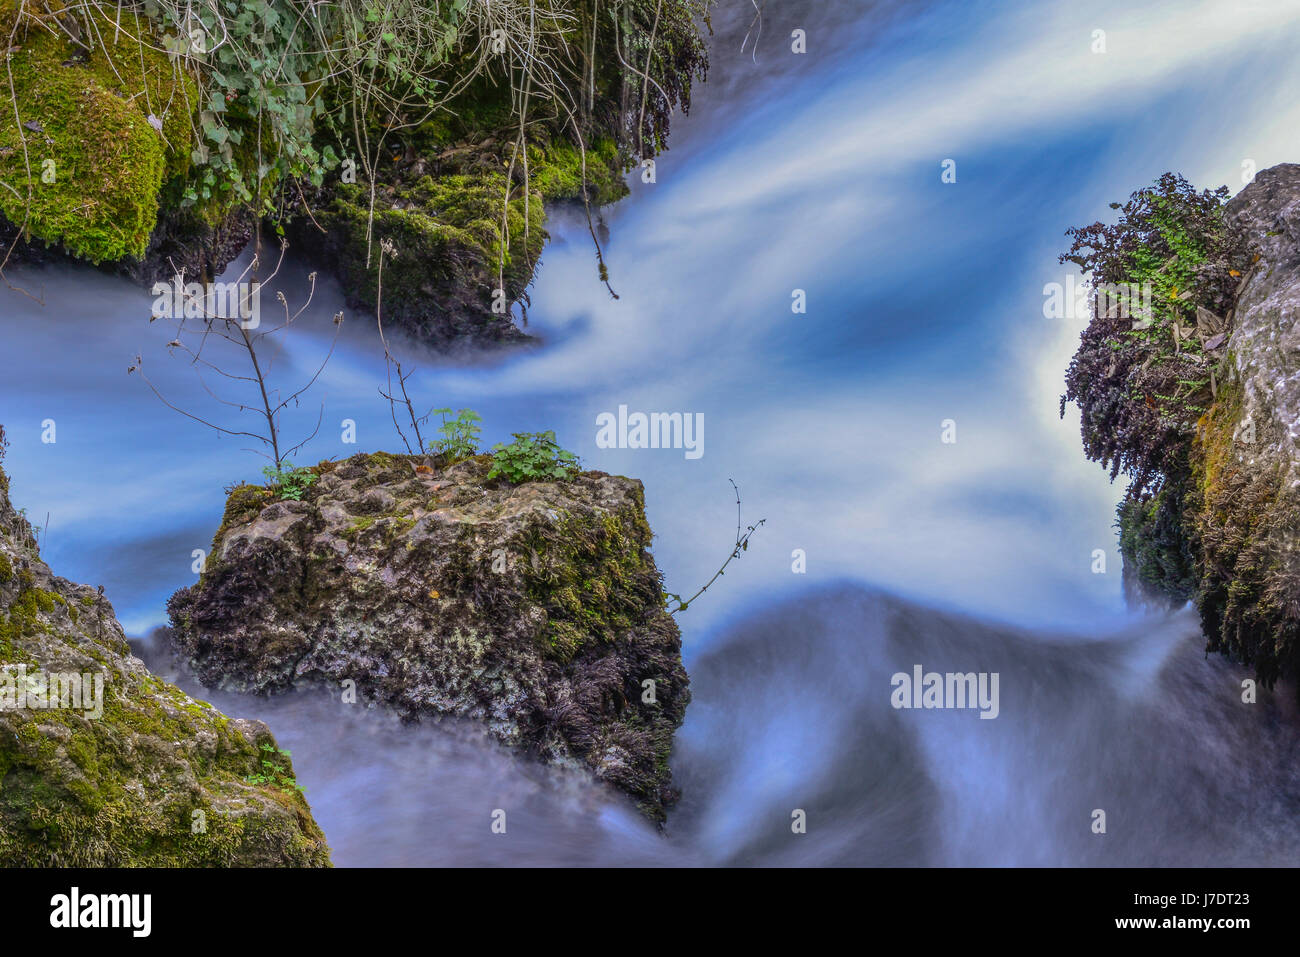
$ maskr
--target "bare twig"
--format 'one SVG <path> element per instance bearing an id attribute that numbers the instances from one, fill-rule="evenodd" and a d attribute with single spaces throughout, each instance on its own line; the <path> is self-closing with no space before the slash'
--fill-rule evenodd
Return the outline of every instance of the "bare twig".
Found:
<path id="1" fill-rule="evenodd" d="M 376 317 L 379 336 L 384 349 L 389 391 L 380 390 L 380 395 L 389 401 L 394 425 L 408 453 L 425 452 L 427 448 L 421 434 L 420 423 L 428 420 L 428 412 L 422 417 L 416 417 L 412 401 L 407 390 L 406 383 L 414 371 L 403 373 L 401 361 L 392 353 L 382 322 L 382 284 L 383 264 L 385 257 L 396 257 L 396 250 L 392 242 L 386 239 L 381 242 L 378 272 L 376 303 Z M 395 370 L 402 401 L 416 440 L 416 446 L 412 447 L 398 420 L 397 410 L 398 400 L 394 393 L 393 380 Z"/>
<path id="2" fill-rule="evenodd" d="M 284 396 L 268 382 L 271 363 L 264 363 L 257 348 L 263 339 L 288 328 L 309 306 L 314 296 L 316 273 L 309 274 L 311 288 L 302 306 L 292 314 L 283 292 L 277 292 L 277 299 L 284 308 L 284 321 L 264 329 L 260 327 L 260 310 L 250 297 L 260 295 L 260 288 L 279 274 L 288 245 L 282 242 L 275 268 L 265 282 L 244 283 L 245 277 L 256 272 L 259 257 L 255 256 L 234 284 L 240 296 L 235 316 L 219 316 L 210 311 L 206 296 L 195 296 L 185 284 L 182 270 L 175 273 L 175 288 L 181 290 L 179 301 L 172 301 L 174 315 L 163 317 L 176 323 L 177 334 L 167 345 L 172 352 L 179 351 L 189 356 L 191 364 L 208 369 L 227 379 L 256 387 L 256 405 L 219 396 L 199 377 L 202 386 L 215 400 L 240 412 L 250 412 L 260 419 L 261 425 L 258 431 L 229 427 L 180 407 L 168 399 L 144 372 L 142 356 L 138 355 L 127 373 L 137 372 L 160 401 L 169 408 L 222 434 L 254 438 L 270 451 L 265 454 L 279 472 L 290 457 L 318 434 L 323 417 L 323 405 L 315 429 L 304 439 L 287 450 L 282 449 L 279 415 L 288 407 L 298 405 L 302 396 L 315 385 L 332 356 L 340 333 L 343 316 L 341 312 L 334 316 L 334 333 L 325 356 L 305 384 Z M 203 357 L 208 341 L 214 335 L 243 350 L 252 374 L 236 374 Z M 197 349 L 185 345 L 186 315 L 197 310 L 201 321 L 200 340 Z M 255 326 L 247 322 L 256 307 L 259 321 Z"/>
<path id="3" fill-rule="evenodd" d="M 764 526 L 766 519 L 761 519 L 742 532 L 741 501 L 739 490 L 734 480 L 729 479 L 736 493 L 737 519 L 736 537 L 731 553 L 714 574 L 697 592 L 688 599 L 683 600 L 679 594 L 665 592 L 666 604 L 676 601 L 676 607 L 667 607 L 668 612 L 673 615 L 685 610 L 715 583 L 718 578 L 724 575 L 727 567 L 745 551 L 747 551 L 749 540 L 759 527 Z"/>

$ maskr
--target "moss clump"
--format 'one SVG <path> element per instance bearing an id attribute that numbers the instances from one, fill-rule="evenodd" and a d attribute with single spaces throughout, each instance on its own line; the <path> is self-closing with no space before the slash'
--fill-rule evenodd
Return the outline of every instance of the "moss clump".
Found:
<path id="1" fill-rule="evenodd" d="M 1258 679 L 1268 687 L 1284 674 L 1295 674 L 1300 666 L 1300 619 L 1293 603 L 1300 586 L 1293 557 L 1285 553 L 1283 541 L 1294 534 L 1300 502 L 1285 481 L 1281 463 L 1261 468 L 1253 453 L 1261 440 L 1244 441 L 1245 413 L 1241 385 L 1235 382 L 1224 388 L 1208 414 L 1201 420 L 1194 454 L 1192 490 L 1188 500 L 1193 543 L 1197 551 L 1199 579 L 1196 601 L 1210 649 L 1254 665 Z"/>
<path id="2" fill-rule="evenodd" d="M 7 660 L 29 660 L 21 655 L 20 648 L 21 640 L 38 632 L 49 633 L 50 626 L 41 620 L 41 616 L 51 614 L 60 604 L 67 605 L 57 594 L 34 586 L 31 582 L 30 573 L 26 573 L 19 578 L 23 583 L 19 593 L 10 604 L 3 620 L 0 620 L 0 656 Z"/>
<path id="3" fill-rule="evenodd" d="M 655 607 L 662 593 L 660 575 L 645 558 L 652 536 L 644 517 L 644 506 L 638 494 L 636 503 L 617 512 L 578 517 L 569 514 L 553 526 L 534 527 L 520 544 L 521 553 L 530 557 L 524 565 L 524 579 L 529 597 L 545 609 L 548 619 L 542 634 L 552 658 L 567 662 L 588 642 L 611 642 L 645 617 L 647 607 Z"/>
<path id="4" fill-rule="evenodd" d="M 544 146 L 529 145 L 529 182 L 547 201 L 580 200 L 585 196 L 592 206 L 608 205 L 624 197 L 629 191 L 621 175 L 622 165 L 616 143 L 612 138 L 604 137 L 589 145 L 585 159 L 585 181 L 583 155 L 579 149 L 567 141 L 556 141 Z"/>
<path id="5" fill-rule="evenodd" d="M 142 22 L 128 17 L 130 29 L 115 33 L 113 23 L 96 14 L 92 16 L 107 45 L 80 60 L 71 44 L 27 15 L 19 28 L 20 47 L 9 56 L 18 121 L 9 110 L 0 121 L 0 179 L 13 189 L 0 189 L 0 213 L 37 240 L 60 244 L 74 255 L 96 262 L 143 257 L 158 216 L 160 191 L 167 180 L 185 174 L 189 164 L 192 106 L 197 95 L 194 81 L 177 70 L 166 56 L 126 37 L 149 29 Z M 0 28 L 7 37 L 15 16 L 12 1 L 0 8 Z M 149 124 L 151 113 L 162 121 L 161 132 Z"/>
<path id="6" fill-rule="evenodd" d="M 396 543 L 402 536 L 414 526 L 415 519 L 397 512 L 385 515 L 366 515 L 355 518 L 350 526 L 341 533 L 341 537 L 350 542 L 356 542 L 372 529 L 377 527 L 382 533 L 383 541 L 389 545 Z"/>
<path id="7" fill-rule="evenodd" d="M 209 555 L 213 558 L 219 555 L 219 549 L 226 533 L 231 527 L 251 522 L 273 498 L 273 493 L 268 487 L 245 484 L 240 484 L 231 491 L 227 499 L 221 523 L 212 540 Z"/>
<path id="8" fill-rule="evenodd" d="M 368 250 L 365 241 L 369 211 L 369 193 L 357 185 L 340 186 L 328 210 L 316 218 L 340 237 L 343 247 L 340 264 L 349 273 L 351 296 L 366 307 L 374 307 L 378 292 L 378 270 L 374 265 L 382 240 L 391 240 L 396 252 L 384 265 L 383 294 L 386 315 L 399 314 L 404 308 L 423 305 L 441 291 L 470 287 L 470 294 L 478 296 L 478 312 L 490 313 L 494 289 L 503 277 L 508 298 L 515 299 L 526 287 L 546 239 L 544 205 L 540 193 L 513 195 L 503 224 L 502 209 L 506 182 L 504 172 L 483 171 L 433 177 L 426 174 L 411 186 L 381 189 L 376 204 L 372 245 Z"/>

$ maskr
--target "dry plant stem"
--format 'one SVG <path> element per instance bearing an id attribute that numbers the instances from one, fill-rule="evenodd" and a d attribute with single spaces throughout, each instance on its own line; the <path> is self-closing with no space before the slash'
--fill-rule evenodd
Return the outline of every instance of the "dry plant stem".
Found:
<path id="1" fill-rule="evenodd" d="M 750 36 L 754 34 L 754 44 L 751 51 L 751 58 L 756 63 L 756 55 L 757 45 L 762 33 L 762 5 L 756 0 L 751 0 L 755 10 L 755 15 L 751 22 L 741 46 L 742 54 L 749 41 Z M 757 31 L 755 34 L 755 26 L 757 26 Z"/>
<path id="2" fill-rule="evenodd" d="M 11 185 L 2 181 L 0 183 L 24 201 L 24 220 L 19 224 L 14 238 L 6 250 L 0 264 L 0 278 L 8 288 L 21 293 L 44 306 L 43 295 L 38 298 L 23 288 L 14 284 L 7 278 L 5 271 L 14 250 L 26 234 L 30 217 L 32 190 L 32 174 L 26 134 L 22 125 L 18 104 L 11 59 L 7 54 L 4 58 L 15 127 L 22 147 L 27 188 L 26 199 Z M 14 47 L 18 28 L 27 0 L 19 0 L 18 11 L 5 46 L 6 52 Z"/>
<path id="3" fill-rule="evenodd" d="M 742 533 L 741 502 L 739 490 L 734 480 L 728 479 L 736 493 L 737 520 L 736 538 L 731 553 L 714 574 L 698 591 L 689 598 L 684 600 L 678 595 L 670 593 L 667 597 L 677 602 L 677 606 L 668 610 L 673 615 L 685 610 L 711 587 L 718 578 L 724 575 L 727 567 L 747 549 L 749 540 L 759 527 L 765 525 L 765 519 L 761 519 Z"/>
<path id="4" fill-rule="evenodd" d="M 401 362 L 391 351 L 382 323 L 382 277 L 384 256 L 394 254 L 392 244 L 387 239 L 381 243 L 378 273 L 376 304 L 376 317 L 379 335 L 384 348 L 389 391 L 379 390 L 382 397 L 388 400 L 394 425 L 408 453 L 424 452 L 427 448 L 421 434 L 420 422 L 428 419 L 428 413 L 422 417 L 417 417 L 405 383 L 415 371 L 403 373 Z M 416 445 L 413 449 L 398 420 L 397 411 L 398 400 L 394 394 L 393 383 L 393 372 L 395 368 L 403 402 L 416 439 Z"/>
<path id="5" fill-rule="evenodd" d="M 266 431 L 258 432 L 230 428 L 180 407 L 168 399 L 144 373 L 142 357 L 138 355 L 129 372 L 139 371 L 142 379 L 165 406 L 222 434 L 253 438 L 271 451 L 259 452 L 272 460 L 277 471 L 296 452 L 318 434 L 323 417 L 323 403 L 315 429 L 305 438 L 290 448 L 283 450 L 278 416 L 291 405 L 298 405 L 301 398 L 318 380 L 333 354 L 341 330 L 342 312 L 334 317 L 335 331 L 324 358 L 306 383 L 283 398 L 269 383 L 270 365 L 263 363 L 257 348 L 262 339 L 288 328 L 310 305 L 314 297 L 316 273 L 310 274 L 311 289 L 304 303 L 292 315 L 283 292 L 276 295 L 284 310 L 283 322 L 263 330 L 248 329 L 241 318 L 216 316 L 208 310 L 207 303 L 186 291 L 183 272 L 178 270 L 175 274 L 183 299 L 176 337 L 168 343 L 168 348 L 189 355 L 191 364 L 199 368 L 199 380 L 205 391 L 219 403 L 241 412 L 254 413 L 262 422 Z M 207 359 L 204 354 L 209 338 L 216 336 L 245 351 L 252 375 L 232 372 Z M 203 368 L 224 378 L 256 387 L 259 405 L 220 397 L 207 384 L 202 375 Z M 260 293 L 260 287 L 274 279 L 280 271 L 288 244 L 282 242 L 279 258 L 271 275 L 254 290 L 243 292 L 246 278 L 257 271 L 258 257 L 254 257 L 235 283 L 241 290 L 239 315 L 250 314 L 250 302 L 244 297 Z M 192 305 L 201 313 L 202 328 L 197 349 L 190 348 L 181 338 L 187 330 L 185 314 Z"/>
<path id="6" fill-rule="evenodd" d="M 658 25 L 662 9 L 662 0 L 657 0 L 656 11 L 646 56 L 646 65 L 643 74 L 643 82 L 640 100 L 640 111 L 638 121 L 638 144 L 642 160 L 646 158 L 644 149 L 643 136 L 649 80 L 650 76 L 649 72 L 651 60 L 653 54 Z"/>

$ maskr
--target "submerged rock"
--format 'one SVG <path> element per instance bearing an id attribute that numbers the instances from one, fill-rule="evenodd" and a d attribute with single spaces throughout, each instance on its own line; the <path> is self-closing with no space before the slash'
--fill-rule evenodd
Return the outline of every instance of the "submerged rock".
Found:
<path id="1" fill-rule="evenodd" d="M 585 764 L 596 776 L 631 794 L 647 814 L 660 820 L 676 796 L 670 785 L 668 754 L 690 698 L 678 628 L 664 607 L 661 577 L 649 552 L 652 534 L 645 517 L 641 482 L 591 471 L 565 482 L 489 483 L 487 455 L 441 469 L 429 458 L 376 453 L 316 467 L 320 476 L 302 501 L 281 501 L 271 489 L 243 485 L 233 490 L 200 583 L 176 593 L 169 603 L 175 644 L 205 684 L 235 691 L 270 693 L 310 683 L 355 689 L 360 700 L 389 706 L 408 719 L 449 715 L 481 720 L 496 737 L 546 760 Z"/>
<path id="2" fill-rule="evenodd" d="M 233 719 L 154 676 L 130 652 L 124 633 L 102 591 L 55 576 L 40 558 L 32 527 L 10 504 L 7 477 L 0 470 L 0 866 L 328 866 L 326 842 L 294 780 L 291 762 L 262 722 Z"/>

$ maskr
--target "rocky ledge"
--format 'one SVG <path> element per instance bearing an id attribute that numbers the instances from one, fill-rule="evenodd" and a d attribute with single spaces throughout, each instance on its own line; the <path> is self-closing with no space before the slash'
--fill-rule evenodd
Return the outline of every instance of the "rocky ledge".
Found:
<path id="1" fill-rule="evenodd" d="M 1089 243 L 1115 252 L 1096 261 L 1112 270 L 1108 280 L 1155 281 L 1155 315 L 1143 324 L 1094 314 L 1067 376 L 1067 399 L 1080 403 L 1087 454 L 1134 479 L 1118 513 L 1126 576 L 1178 602 L 1195 601 L 1209 648 L 1254 666 L 1263 685 L 1300 676 L 1300 165 L 1286 164 L 1265 170 L 1227 203 L 1183 193 L 1146 191 L 1124 208 L 1127 221 L 1113 236 L 1088 228 Z"/>
<path id="2" fill-rule="evenodd" d="M 282 500 L 274 489 L 244 485 L 233 489 L 200 582 L 175 594 L 169 604 L 173 642 L 204 684 L 242 692 L 271 693 L 310 684 L 355 690 L 360 700 L 394 709 L 407 719 L 455 716 L 481 721 L 498 738 L 545 760 L 580 765 L 632 796 L 644 812 L 659 821 L 675 798 L 667 765 L 673 739 L 689 700 L 689 682 L 681 660 L 679 628 L 665 610 L 661 577 L 649 551 L 652 533 L 645 519 L 642 483 L 599 472 L 578 473 L 571 481 L 514 483 L 488 479 L 491 457 L 478 456 L 443 469 L 434 458 L 376 453 L 315 466 L 318 477 L 301 500 Z"/>
<path id="3" fill-rule="evenodd" d="M 1287 164 L 1264 171 L 1225 206 L 1226 218 L 1251 249 L 1252 261 L 1228 320 L 1231 330 L 1226 343 L 1226 384 L 1203 422 L 1194 455 L 1201 484 L 1191 520 L 1202 581 L 1198 603 L 1211 648 L 1255 664 L 1264 682 L 1300 677 L 1300 406 L 1300 198 L 1300 165 Z"/>
<path id="4" fill-rule="evenodd" d="M 8 478 L 0 470 L 0 866 L 328 866 L 326 842 L 294 780 L 292 764 L 263 723 L 230 718 L 152 675 L 131 652 L 112 608 L 99 590 L 55 576 L 40 558 L 32 526 L 10 505 Z"/>

